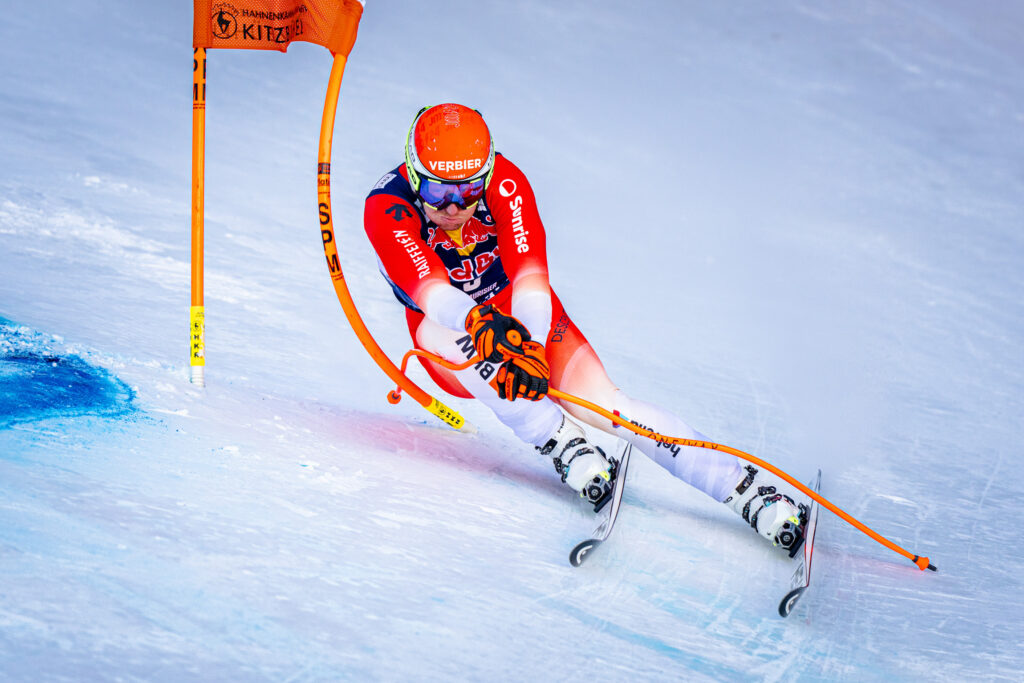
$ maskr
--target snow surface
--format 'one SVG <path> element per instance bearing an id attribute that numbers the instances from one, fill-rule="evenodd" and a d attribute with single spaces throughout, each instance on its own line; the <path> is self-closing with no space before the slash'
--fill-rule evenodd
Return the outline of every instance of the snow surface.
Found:
<path id="1" fill-rule="evenodd" d="M 902 545 L 931 558 L 941 571 L 924 573 L 826 512 L 820 520 L 815 583 L 789 620 L 774 613 L 791 568 L 726 510 L 637 457 L 616 535 L 580 570 L 570 568 L 566 554 L 592 521 L 541 459 L 472 402 L 449 401 L 481 430 L 474 436 L 449 431 L 409 400 L 394 408 L 384 400 L 389 385 L 348 328 L 324 265 L 316 214 L 315 161 L 330 55 L 317 46 L 297 44 L 287 53 L 211 52 L 207 125 L 207 390 L 187 383 L 191 4 L 90 0 L 4 17 L 0 29 L 0 475 L 0 678 L 7 680 L 1021 680 L 1024 675 L 1020 470 L 1024 395 L 1024 4 L 902 1 L 427 3 L 370 1 L 345 78 L 334 142 L 333 197 L 345 272 L 367 323 L 394 359 L 408 346 L 402 313 L 379 274 L 360 225 L 363 195 L 399 159 L 406 127 L 420 105 L 464 100 L 485 112 L 501 149 L 532 178 L 548 232 L 554 285 L 618 382 L 632 394 L 670 407 L 703 432 L 806 477 L 821 465 L 827 497 Z"/>

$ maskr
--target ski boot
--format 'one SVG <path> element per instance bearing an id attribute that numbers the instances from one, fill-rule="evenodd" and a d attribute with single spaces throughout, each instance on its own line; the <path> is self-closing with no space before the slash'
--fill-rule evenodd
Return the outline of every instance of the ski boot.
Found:
<path id="1" fill-rule="evenodd" d="M 746 465 L 744 478 L 739 482 L 735 490 L 724 502 L 754 528 L 756 532 L 787 552 L 793 558 L 802 546 L 809 512 L 809 505 L 798 503 L 789 495 L 782 492 L 788 489 L 792 492 L 792 487 L 780 479 L 751 465 Z"/>
<path id="2" fill-rule="evenodd" d="M 560 426 L 544 446 L 536 447 L 541 454 L 551 456 L 556 470 L 561 476 L 562 481 L 579 493 L 580 497 L 584 498 L 594 505 L 595 512 L 599 511 L 610 498 L 616 467 L 614 460 L 606 457 L 602 449 L 592 445 L 588 442 L 581 427 L 564 415 Z"/>

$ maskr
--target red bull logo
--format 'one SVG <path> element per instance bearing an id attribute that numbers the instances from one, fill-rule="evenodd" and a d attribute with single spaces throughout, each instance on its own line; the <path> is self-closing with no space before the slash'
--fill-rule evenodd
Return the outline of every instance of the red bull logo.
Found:
<path id="1" fill-rule="evenodd" d="M 486 226 L 477 220 L 472 219 L 462 227 L 461 235 L 463 247 L 482 243 L 492 236 L 496 236 L 497 232 L 495 226 Z"/>
<path id="2" fill-rule="evenodd" d="M 428 228 L 427 246 L 436 252 L 438 247 L 446 251 L 454 251 L 460 249 L 468 249 L 477 244 L 483 243 L 488 239 L 497 234 L 495 225 L 487 226 L 474 218 L 462 226 L 460 236 L 462 244 L 461 248 L 446 231 L 438 227 Z"/>
<path id="3" fill-rule="evenodd" d="M 435 252 L 439 246 L 448 251 L 456 250 L 457 246 L 448 234 L 442 229 L 438 227 L 432 227 L 428 229 L 427 247 Z"/>

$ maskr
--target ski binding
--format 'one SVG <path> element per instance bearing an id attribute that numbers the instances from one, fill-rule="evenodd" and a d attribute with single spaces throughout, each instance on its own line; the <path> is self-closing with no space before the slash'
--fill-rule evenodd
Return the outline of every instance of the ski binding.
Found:
<path id="1" fill-rule="evenodd" d="M 803 556 L 792 576 L 790 583 L 790 589 L 783 598 L 779 605 L 778 611 L 781 617 L 787 617 L 808 587 L 810 582 L 817 519 L 819 504 L 812 499 L 807 514 L 807 519 L 802 546 L 803 550 Z M 821 472 L 819 468 L 815 482 L 809 482 L 809 487 L 816 492 L 820 492 Z"/>
<path id="2" fill-rule="evenodd" d="M 614 483 L 612 491 L 608 497 L 608 501 L 602 508 L 597 511 L 602 518 L 591 537 L 577 544 L 570 553 L 569 559 L 572 566 L 579 567 L 591 551 L 597 547 L 607 539 L 611 533 L 619 512 L 632 446 L 627 443 L 617 463 Z"/>

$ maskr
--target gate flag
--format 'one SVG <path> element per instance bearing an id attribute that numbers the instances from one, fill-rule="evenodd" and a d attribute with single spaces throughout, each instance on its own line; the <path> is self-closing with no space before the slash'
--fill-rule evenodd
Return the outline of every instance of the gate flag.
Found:
<path id="1" fill-rule="evenodd" d="M 336 55 L 348 56 L 355 41 L 363 4 L 357 0 L 199 0 L 194 0 L 194 48 L 256 49 L 286 51 L 292 41 L 303 41 L 321 45 Z"/>
<path id="2" fill-rule="evenodd" d="M 205 120 L 207 88 L 207 49 L 248 49 L 286 51 L 293 41 L 310 42 L 327 48 L 343 67 L 353 47 L 365 0 L 194 0 L 192 72 L 192 150 L 190 336 L 190 382 L 204 387 L 206 366 L 204 288 Z"/>

